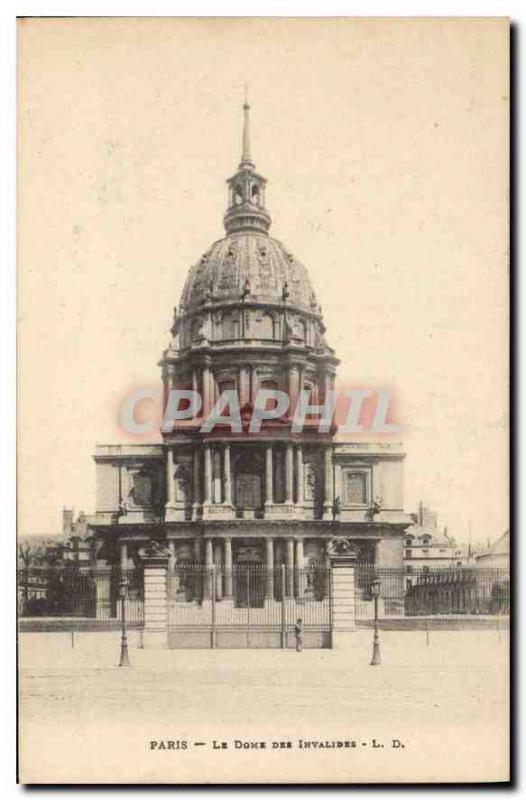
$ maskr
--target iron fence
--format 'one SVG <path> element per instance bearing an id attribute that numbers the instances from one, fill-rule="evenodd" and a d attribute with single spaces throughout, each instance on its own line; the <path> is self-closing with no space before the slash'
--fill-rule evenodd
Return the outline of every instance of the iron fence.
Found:
<path id="1" fill-rule="evenodd" d="M 510 578 L 508 569 L 465 567 L 412 568 L 378 567 L 373 564 L 358 564 L 355 571 L 355 592 L 356 616 L 358 620 L 371 619 L 373 615 L 373 604 L 371 600 L 371 584 L 374 577 L 380 578 L 379 615 L 384 618 L 412 617 L 465 618 L 488 616 L 508 616 L 510 612 Z"/>
<path id="2" fill-rule="evenodd" d="M 290 632 L 300 618 L 304 629 L 331 630 L 331 574 L 329 568 L 289 569 L 281 565 L 271 569 L 257 565 L 236 565 L 229 569 L 222 567 L 207 568 L 201 565 L 175 565 L 168 573 L 169 627 L 174 628 L 192 628 L 267 629 L 277 631 Z"/>
<path id="3" fill-rule="evenodd" d="M 302 618 L 304 628 L 331 630 L 331 569 L 323 566 L 292 570 L 280 565 L 272 569 L 252 564 L 236 564 L 230 570 L 223 567 L 207 568 L 202 564 L 178 564 L 168 569 L 167 580 L 168 618 L 170 628 L 220 628 L 292 630 L 297 619 Z M 445 567 L 435 569 L 382 567 L 367 563 L 355 565 L 355 614 L 357 621 L 373 619 L 371 584 L 375 577 L 380 579 L 379 616 L 386 619 L 427 617 L 446 618 L 507 617 L 510 612 L 510 571 L 501 568 Z M 118 624 L 120 612 L 119 585 L 123 577 L 127 582 L 126 612 L 130 627 L 142 627 L 144 618 L 144 597 L 143 570 L 139 567 L 122 571 L 118 566 L 101 568 L 69 564 L 56 567 L 26 567 L 18 571 L 18 610 L 21 617 L 84 619 Z"/>
<path id="4" fill-rule="evenodd" d="M 143 572 L 141 568 L 123 570 L 118 567 L 94 568 L 88 565 L 79 566 L 67 564 L 63 566 L 22 568 L 18 572 L 18 612 L 20 617 L 72 618 L 119 623 L 121 603 L 119 596 L 119 587 L 121 580 L 125 579 L 127 583 L 126 612 L 128 623 L 131 627 L 141 627 L 143 623 L 144 592 L 143 587 Z"/>

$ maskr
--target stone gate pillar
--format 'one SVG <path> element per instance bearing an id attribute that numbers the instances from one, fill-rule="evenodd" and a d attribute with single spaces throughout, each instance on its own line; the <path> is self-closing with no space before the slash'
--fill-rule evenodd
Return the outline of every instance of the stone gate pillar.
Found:
<path id="1" fill-rule="evenodd" d="M 168 600 L 167 581 L 168 565 L 171 555 L 169 548 L 153 539 L 138 551 L 144 568 L 144 619 L 143 648 L 162 648 L 168 645 Z"/>
<path id="2" fill-rule="evenodd" d="M 334 538 L 329 541 L 327 548 L 327 554 L 330 560 L 331 570 L 331 608 L 332 630 L 332 648 L 338 649 L 350 646 L 354 643 L 353 634 L 356 628 L 355 605 L 355 566 L 358 553 L 349 540 L 344 538 Z"/>

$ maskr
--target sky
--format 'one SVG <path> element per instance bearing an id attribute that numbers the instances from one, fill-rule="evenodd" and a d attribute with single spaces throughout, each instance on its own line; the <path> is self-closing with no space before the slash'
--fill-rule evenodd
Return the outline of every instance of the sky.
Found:
<path id="1" fill-rule="evenodd" d="M 222 218 L 227 198 L 225 182 L 240 162 L 243 85 L 250 85 L 252 156 L 268 182 L 267 206 L 274 221 L 270 232 L 306 265 L 323 311 L 328 340 L 340 359 L 338 386 L 387 387 L 392 393 L 405 450 L 405 510 L 414 512 L 420 499 L 439 513 L 439 524 L 458 540 L 482 544 L 501 535 L 508 525 L 508 30 L 504 20 L 334 20 L 50 19 L 23 19 L 19 25 L 19 465 L 19 533 L 58 533 L 62 506 L 95 511 L 94 444 L 127 441 L 117 422 L 120 403 L 133 388 L 160 384 L 159 357 L 168 343 L 173 306 L 177 304 L 188 270 L 223 232 Z"/>

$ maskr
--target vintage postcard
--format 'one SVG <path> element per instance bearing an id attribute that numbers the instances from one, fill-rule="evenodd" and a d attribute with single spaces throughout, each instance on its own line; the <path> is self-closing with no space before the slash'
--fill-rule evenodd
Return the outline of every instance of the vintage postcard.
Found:
<path id="1" fill-rule="evenodd" d="M 18 20 L 18 203 L 19 363 L 17 592 L 19 641 L 19 779 L 24 784 L 492 783 L 509 781 L 510 556 L 508 418 L 509 124 L 509 20 L 501 18 L 49 18 Z"/>

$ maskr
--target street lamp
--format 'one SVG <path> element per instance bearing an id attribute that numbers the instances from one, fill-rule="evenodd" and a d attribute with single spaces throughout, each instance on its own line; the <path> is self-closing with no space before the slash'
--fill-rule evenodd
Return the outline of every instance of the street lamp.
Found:
<path id="1" fill-rule="evenodd" d="M 380 646 L 378 624 L 378 600 L 380 595 L 381 579 L 375 576 L 371 584 L 371 593 L 374 603 L 374 628 L 373 647 L 372 658 L 370 664 L 372 666 L 381 664 Z"/>
<path id="2" fill-rule="evenodd" d="M 127 579 L 121 579 L 119 587 L 119 596 L 121 600 L 121 645 L 119 667 L 130 665 L 128 653 L 128 648 L 126 630 L 126 607 L 127 585 Z"/>

